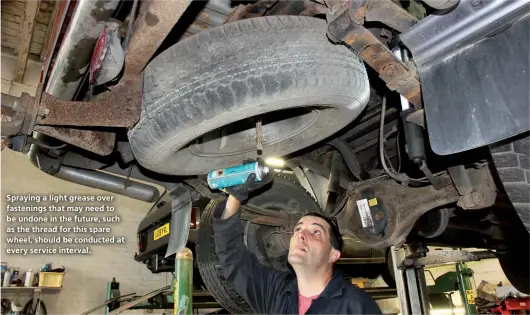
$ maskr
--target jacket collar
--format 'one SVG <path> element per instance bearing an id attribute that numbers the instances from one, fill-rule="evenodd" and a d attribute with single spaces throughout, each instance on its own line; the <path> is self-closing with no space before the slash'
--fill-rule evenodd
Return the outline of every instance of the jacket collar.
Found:
<path id="1" fill-rule="evenodd" d="M 318 297 L 323 297 L 329 299 L 339 296 L 343 294 L 344 290 L 343 290 L 348 283 L 344 277 L 344 274 L 339 270 L 334 270 L 332 278 L 325 288 L 323 292 Z M 286 289 L 286 294 L 295 296 L 298 300 L 298 286 L 295 276 L 292 280 Z"/>

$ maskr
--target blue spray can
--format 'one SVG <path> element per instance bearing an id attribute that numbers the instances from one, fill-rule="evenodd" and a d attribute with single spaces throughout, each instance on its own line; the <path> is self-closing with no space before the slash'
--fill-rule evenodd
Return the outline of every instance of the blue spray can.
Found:
<path id="1" fill-rule="evenodd" d="M 207 181 L 211 189 L 222 189 L 228 187 L 244 184 L 248 178 L 249 175 L 253 173 L 256 175 L 256 182 L 261 181 L 264 177 L 269 171 L 269 168 L 258 162 L 254 162 L 252 163 L 244 164 L 224 169 L 216 170 L 212 171 L 208 174 Z"/>

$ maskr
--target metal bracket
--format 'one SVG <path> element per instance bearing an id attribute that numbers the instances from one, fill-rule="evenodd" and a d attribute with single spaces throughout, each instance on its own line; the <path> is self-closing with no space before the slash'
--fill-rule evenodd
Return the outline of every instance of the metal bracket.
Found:
<path id="1" fill-rule="evenodd" d="M 328 15 L 328 36 L 332 41 L 345 43 L 357 52 L 363 60 L 375 70 L 385 82 L 390 90 L 396 91 L 402 95 L 418 108 L 422 106 L 421 92 L 420 83 L 415 71 L 408 68 L 405 64 L 395 57 L 387 47 L 367 29 L 363 25 L 365 18 L 369 17 L 375 19 L 386 21 L 390 20 L 395 16 L 405 16 L 401 10 L 397 10 L 396 6 L 388 4 L 389 0 L 385 1 L 377 0 L 376 2 L 364 1 L 350 1 L 339 8 L 340 9 L 330 10 L 334 13 Z M 413 20 L 409 17 L 406 23 L 412 26 Z M 402 29 L 406 28 L 402 25 L 398 25 Z M 368 10 L 372 11 L 369 15 Z"/>
<path id="2" fill-rule="evenodd" d="M 365 21 L 375 21 L 380 22 L 402 33 L 409 29 L 418 22 L 417 18 L 412 15 L 395 2 L 388 0 L 369 0 L 366 7 Z"/>
<path id="3" fill-rule="evenodd" d="M 30 134 L 34 131 L 39 131 L 58 138 L 63 141 L 101 155 L 109 154 L 114 147 L 115 135 L 111 133 L 71 128 L 72 127 L 122 127 L 131 128 L 140 117 L 142 97 L 143 81 L 142 71 L 168 34 L 184 13 L 190 4 L 192 0 L 174 1 L 170 2 L 158 0 L 146 2 L 134 23 L 134 31 L 128 45 L 128 52 L 125 58 L 124 73 L 119 83 L 89 102 L 70 101 L 59 99 L 43 91 L 42 83 L 38 88 L 35 97 L 30 99 L 24 113 L 23 125 L 19 131 L 16 125 L 9 130 L 2 125 L 2 134 L 13 133 L 13 129 L 18 133 Z M 66 126 L 70 128 L 58 128 L 54 126 Z M 37 125 L 45 125 L 40 127 L 33 128 Z"/>
<path id="4" fill-rule="evenodd" d="M 446 186 L 438 190 L 431 186 L 419 187 L 406 187 L 389 180 L 373 180 L 359 183 L 351 190 L 345 211 L 341 212 L 338 216 L 339 227 L 344 234 L 350 235 L 374 248 L 387 248 L 391 246 L 403 244 L 419 217 L 428 211 L 457 201 L 459 197 L 458 193 L 452 185 Z M 364 224 L 363 218 L 367 218 L 367 212 L 374 218 L 379 212 L 386 218 L 386 224 L 383 233 L 375 233 Z M 373 200 L 371 206 L 367 200 Z M 366 205 L 362 204 L 363 199 Z M 361 202 L 360 206 L 357 201 Z"/>
<path id="5" fill-rule="evenodd" d="M 142 77 L 138 74 L 129 74 L 124 76 L 112 92 L 106 92 L 94 101 L 86 102 L 61 100 L 47 93 L 42 93 L 39 110 L 42 110 L 48 113 L 37 119 L 35 123 L 41 125 L 67 126 L 122 127 L 130 127 L 139 119 L 141 110 L 142 82 Z"/>
<path id="6" fill-rule="evenodd" d="M 440 265 L 453 264 L 458 262 L 477 261 L 485 259 L 492 259 L 497 258 L 496 253 L 489 251 L 484 251 L 470 252 L 463 250 L 436 250 L 429 253 L 424 257 L 416 258 L 405 258 L 401 264 L 398 268 L 418 267 L 429 266 L 436 266 Z"/>

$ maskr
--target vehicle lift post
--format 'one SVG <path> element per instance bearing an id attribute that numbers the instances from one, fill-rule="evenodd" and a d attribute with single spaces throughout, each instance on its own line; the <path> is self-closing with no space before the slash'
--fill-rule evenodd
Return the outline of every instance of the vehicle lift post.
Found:
<path id="1" fill-rule="evenodd" d="M 191 250 L 187 248 L 184 248 L 176 253 L 175 264 L 175 271 L 172 286 L 174 305 L 174 315 L 191 315 L 193 310 L 192 304 L 193 284 L 193 255 Z"/>
<path id="2" fill-rule="evenodd" d="M 474 315 L 478 314 L 477 309 L 475 303 L 472 285 L 471 280 L 473 273 L 471 269 L 467 268 L 466 264 L 462 262 L 456 264 L 456 272 L 458 279 L 458 286 L 462 301 L 465 307 L 466 313 L 468 315 L 472 314 Z"/>
<path id="3" fill-rule="evenodd" d="M 431 259 L 427 257 L 415 259 L 406 257 L 404 249 L 391 246 L 391 253 L 398 297 L 400 304 L 401 314 L 405 315 L 414 314 L 430 314 L 429 293 L 452 292 L 458 290 L 460 294 L 467 315 L 474 315 L 478 314 L 475 303 L 473 290 L 471 279 L 473 275 L 473 271 L 467 267 L 464 261 L 494 258 L 491 254 L 485 253 L 470 254 L 462 250 L 463 255 L 455 256 L 447 255 L 447 263 L 451 259 L 456 259 L 456 272 L 449 272 L 441 276 L 435 280 L 435 285 L 428 288 L 426 284 L 425 274 L 423 266 L 437 262 L 445 263 L 438 259 Z"/>
<path id="4" fill-rule="evenodd" d="M 402 315 L 423 314 L 429 314 L 430 310 L 427 291 L 425 276 L 423 267 L 415 267 L 401 268 L 402 264 L 405 260 L 405 251 L 402 247 L 398 249 L 393 245 L 390 250 L 392 259 L 398 298 Z"/>

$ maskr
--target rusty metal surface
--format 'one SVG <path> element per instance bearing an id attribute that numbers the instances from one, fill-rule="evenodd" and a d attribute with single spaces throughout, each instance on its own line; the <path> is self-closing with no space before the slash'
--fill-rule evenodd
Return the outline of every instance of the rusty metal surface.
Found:
<path id="1" fill-rule="evenodd" d="M 281 1 L 276 1 L 274 5 L 269 8 L 264 14 L 268 16 L 273 15 L 288 15 L 309 16 L 313 16 L 321 14 L 325 15 L 328 11 L 326 6 L 316 2 L 308 0 L 293 1 L 289 0 L 279 0 Z"/>
<path id="2" fill-rule="evenodd" d="M 125 71 L 129 73 L 139 74 L 147 64 L 160 45 L 188 7 L 192 0 L 164 1 L 150 1 L 143 5 L 140 13 L 133 27 L 133 34 L 129 43 L 128 52 L 125 62 Z"/>
<path id="3" fill-rule="evenodd" d="M 115 139 L 115 133 L 79 129 L 47 126 L 36 126 L 35 131 L 42 133 L 87 150 L 103 156 L 110 154 L 113 151 Z"/>
<path id="4" fill-rule="evenodd" d="M 225 23 L 228 23 L 242 19 L 245 14 L 247 14 L 247 5 L 243 5 L 241 4 L 236 7 L 236 8 L 232 10 L 226 18 Z"/>
<path id="5" fill-rule="evenodd" d="M 31 128 L 34 124 L 49 126 L 104 127 L 131 127 L 139 118 L 141 110 L 141 99 L 142 91 L 141 72 L 157 49 L 191 3 L 191 0 L 183 1 L 150 1 L 142 4 L 139 15 L 133 26 L 133 34 L 130 40 L 125 61 L 124 74 L 120 82 L 108 91 L 101 94 L 93 101 L 88 102 L 68 101 L 63 100 L 65 95 L 52 95 L 53 93 L 41 93 L 39 113 L 32 113 Z M 324 5 L 307 0 L 302 1 L 260 1 L 252 5 L 240 6 L 231 12 L 231 18 L 236 19 L 252 17 L 254 15 L 280 15 L 284 14 L 313 15 L 326 13 Z M 107 141 L 109 137 L 105 132 L 87 131 L 76 129 L 67 129 L 39 128 L 46 131 L 48 135 L 54 134 L 64 141 L 100 154 L 109 150 Z M 230 13 L 230 4 L 223 0 L 215 0 L 208 2 L 189 28 L 186 35 L 223 24 Z"/>
<path id="6" fill-rule="evenodd" d="M 380 77 L 387 85 L 390 90 L 396 91 L 405 97 L 413 104 L 418 107 L 422 104 L 420 83 L 415 73 L 408 69 L 406 65 L 397 59 L 388 48 L 375 37 L 375 36 L 362 26 L 355 26 L 344 39 L 344 42 L 358 52 L 363 60 L 379 73 Z"/>
<path id="7" fill-rule="evenodd" d="M 139 119 L 141 110 L 142 83 L 141 72 L 158 47 L 186 9 L 191 1 L 150 1 L 145 5 L 134 25 L 134 32 L 130 41 L 126 58 L 124 74 L 119 83 L 97 97 L 95 101 L 88 102 L 64 101 L 47 93 L 43 93 L 40 102 L 41 111 L 45 114 L 37 118 L 36 124 L 60 126 L 130 127 Z M 64 130 L 52 132 L 58 134 L 62 134 L 64 139 L 70 139 L 82 147 L 94 152 L 108 152 L 105 141 L 93 140 L 104 138 L 101 133 L 88 132 L 81 136 L 78 130 L 72 135 L 65 137 Z M 81 145 L 83 140 L 90 140 L 85 145 Z M 104 146 L 96 148 L 96 144 Z"/>
<path id="8" fill-rule="evenodd" d="M 409 29 L 418 22 L 417 18 L 412 15 L 395 2 L 388 0 L 369 0 L 366 7 L 365 20 L 368 21 L 375 21 L 380 22 L 400 32 L 403 32 Z"/>
<path id="9" fill-rule="evenodd" d="M 247 5 L 241 4 L 232 10 L 230 0 L 209 0 L 198 14 L 194 21 L 189 25 L 181 39 L 188 37 L 210 28 L 219 26 L 227 22 L 227 20 L 233 21 L 241 19 L 241 14 L 245 14 L 246 12 Z"/>
<path id="10" fill-rule="evenodd" d="M 431 186 L 419 187 L 410 187 L 401 185 L 389 180 L 380 179 L 378 180 L 366 181 L 352 187 L 348 194 L 348 200 L 346 210 L 341 212 L 337 219 L 342 233 L 356 238 L 374 248 L 386 248 L 393 245 L 399 246 L 403 243 L 419 217 L 428 211 L 457 201 L 459 196 L 453 185 L 437 190 Z M 376 211 L 382 211 L 386 218 L 386 222 L 383 234 L 376 234 L 362 226 L 359 210 L 356 202 L 359 200 L 376 198 L 377 202 L 368 208 L 374 218 Z"/>
<path id="11" fill-rule="evenodd" d="M 262 0 L 252 4 L 244 5 L 240 5 L 234 9 L 232 11 L 227 17 L 225 23 L 232 22 L 238 20 L 264 16 L 279 15 L 313 16 L 320 15 L 325 15 L 328 11 L 327 7 L 323 4 L 314 1 L 308 0 L 290 1 L 292 0 Z"/>
<path id="12" fill-rule="evenodd" d="M 497 258 L 496 253 L 489 251 L 483 251 L 471 252 L 463 250 L 434 250 L 427 254 L 427 256 L 413 259 L 407 257 L 400 266 L 400 268 L 409 267 L 417 267 L 438 265 L 453 264 L 458 262 L 477 261 L 484 259 L 492 259 Z"/>
<path id="13" fill-rule="evenodd" d="M 497 188 L 493 176 L 493 172 L 487 164 L 480 167 L 468 169 L 470 170 L 465 170 L 470 182 L 471 190 L 461 196 L 457 204 L 460 207 L 467 210 L 474 210 L 487 208 L 492 206 L 495 202 L 497 195 Z"/>
<path id="14" fill-rule="evenodd" d="M 142 4 L 139 15 L 134 24 L 132 36 L 130 40 L 125 61 L 124 75 L 119 83 L 108 91 L 101 94 L 92 102 L 65 101 L 48 93 L 43 93 L 40 100 L 39 115 L 33 115 L 34 119 L 29 125 L 92 127 L 131 127 L 139 118 L 141 110 L 141 99 L 142 91 L 141 72 L 147 63 L 190 4 L 190 0 L 184 1 L 150 1 Z M 308 0 L 303 1 L 262 1 L 233 10 L 231 18 L 237 19 L 251 17 L 252 15 L 275 14 L 279 15 L 284 14 L 311 15 L 325 13 L 325 6 Z M 108 143 L 109 135 L 104 132 L 86 131 L 75 129 L 61 129 L 45 128 L 48 135 L 54 134 L 64 141 L 99 154 L 109 151 Z M 213 27 L 223 24 L 230 12 L 229 3 L 223 0 L 217 0 L 208 2 L 185 34 L 189 35 L 209 27 Z"/>
<path id="15" fill-rule="evenodd" d="M 141 108 L 142 82 L 139 75 L 130 75 L 123 77 L 119 84 L 115 86 L 109 91 L 103 93 L 93 102 L 64 101 L 54 97 L 47 93 L 42 93 L 40 105 L 49 111 L 42 117 L 38 117 L 36 124 L 42 125 L 71 126 L 120 127 L 130 127 L 139 119 Z"/>
<path id="16" fill-rule="evenodd" d="M 257 2 L 253 4 L 247 5 L 247 13 L 241 18 L 249 18 L 262 16 L 279 1 L 275 0 L 263 0 L 261 1 L 257 1 Z"/>
<path id="17" fill-rule="evenodd" d="M 422 103 L 420 82 L 416 75 L 415 71 L 410 70 L 404 63 L 397 59 L 387 47 L 376 37 L 362 25 L 366 14 L 366 7 L 360 6 L 355 8 L 347 5 L 337 11 L 336 15 L 328 24 L 328 35 L 334 42 L 343 42 L 358 52 L 361 58 L 380 75 L 381 79 L 385 82 L 390 90 L 396 91 L 406 98 L 417 107 L 421 107 Z"/>

